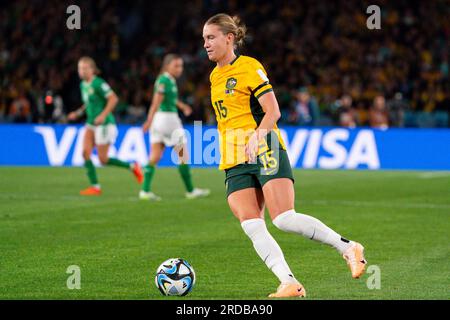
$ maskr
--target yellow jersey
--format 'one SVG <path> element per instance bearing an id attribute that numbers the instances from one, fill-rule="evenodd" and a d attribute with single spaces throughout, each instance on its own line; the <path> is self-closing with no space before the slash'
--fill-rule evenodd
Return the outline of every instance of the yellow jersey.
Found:
<path id="1" fill-rule="evenodd" d="M 265 70 L 261 63 L 255 59 L 247 56 L 240 55 L 233 61 L 229 64 L 221 67 L 216 66 L 210 75 L 211 89 L 211 100 L 215 113 L 218 125 L 220 150 L 221 154 L 219 169 L 224 170 L 235 166 L 249 160 L 245 154 L 245 147 L 250 136 L 260 124 L 265 113 L 258 101 L 258 98 L 267 93 L 273 91 Z M 272 131 L 276 134 L 278 142 L 281 148 L 286 149 L 280 134 L 278 127 L 275 125 Z M 266 139 L 259 145 L 258 156 L 269 149 L 267 142 L 270 139 Z"/>

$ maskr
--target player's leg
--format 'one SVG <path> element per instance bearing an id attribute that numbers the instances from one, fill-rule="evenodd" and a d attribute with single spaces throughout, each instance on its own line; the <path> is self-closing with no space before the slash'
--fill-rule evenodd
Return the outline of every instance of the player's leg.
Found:
<path id="1" fill-rule="evenodd" d="M 82 153 L 84 160 L 84 165 L 86 169 L 86 173 L 88 177 L 91 186 L 79 192 L 82 195 L 101 195 L 101 189 L 98 181 L 95 167 L 91 159 L 91 156 L 95 143 L 94 129 L 87 127 L 85 129 L 83 140 L 83 148 Z"/>
<path id="2" fill-rule="evenodd" d="M 114 163 L 116 159 L 111 158 L 111 159 L 110 159 L 108 155 L 109 149 L 110 144 L 98 144 L 96 145 L 97 149 L 98 157 L 101 164 L 105 166 L 106 165 L 115 165 L 111 163 L 108 163 L 111 161 L 109 160 L 113 160 L 112 162 Z M 129 164 L 127 163 L 125 163 L 119 160 L 120 162 L 121 163 L 116 165 L 125 168 L 129 168 Z"/>
<path id="3" fill-rule="evenodd" d="M 95 142 L 96 142 L 99 159 L 102 165 L 114 166 L 127 169 L 131 171 L 135 176 L 138 182 L 142 184 L 143 176 L 142 170 L 138 162 L 129 163 L 116 158 L 112 158 L 108 156 L 109 148 L 110 144 L 114 144 L 117 136 L 117 127 L 113 124 L 109 124 L 107 125 L 97 126 L 95 132 Z"/>
<path id="4" fill-rule="evenodd" d="M 162 199 L 151 191 L 151 186 L 155 172 L 155 168 L 158 163 L 162 157 L 165 147 L 164 143 L 160 142 L 152 142 L 151 145 L 151 149 L 149 158 L 149 162 L 144 168 L 144 178 L 139 196 L 140 199 L 145 200 L 154 200 L 158 201 Z"/>
<path id="5" fill-rule="evenodd" d="M 292 180 L 288 178 L 274 178 L 265 183 L 262 189 L 268 210 L 275 226 L 284 231 L 299 234 L 310 239 L 332 246 L 338 250 L 344 257 L 349 265 L 354 278 L 359 277 L 364 271 L 366 262 L 363 253 L 363 247 L 358 243 L 346 239 L 319 220 L 311 216 L 295 212 L 294 205 L 295 194 Z"/>
<path id="6" fill-rule="evenodd" d="M 305 296 L 305 291 L 302 285 L 297 281 L 285 260 L 282 250 L 267 229 L 264 219 L 264 200 L 262 192 L 260 188 L 255 182 L 251 175 L 241 175 L 227 179 L 228 204 L 233 213 L 240 222 L 243 230 L 252 242 L 257 253 L 267 266 L 277 277 L 281 283 L 280 287 L 284 290 L 278 294 L 271 294 L 270 297 Z"/>
<path id="7" fill-rule="evenodd" d="M 183 182 L 186 189 L 186 198 L 191 199 L 208 196 L 210 194 L 210 190 L 208 189 L 195 188 L 193 184 L 191 172 L 190 167 L 188 163 L 189 158 L 189 154 L 187 148 L 187 146 L 184 142 L 183 144 L 179 144 L 174 147 L 174 149 L 178 156 L 179 160 L 178 170 Z"/>
<path id="8" fill-rule="evenodd" d="M 155 173 L 156 166 L 162 158 L 167 142 L 169 131 L 168 132 L 167 114 L 160 112 L 156 112 L 150 129 L 150 142 L 150 151 L 149 160 L 148 164 L 144 168 L 144 180 L 141 189 L 139 193 L 139 198 L 142 200 L 153 200 L 158 201 L 162 198 L 158 196 L 151 191 L 152 187 L 152 183 Z"/>

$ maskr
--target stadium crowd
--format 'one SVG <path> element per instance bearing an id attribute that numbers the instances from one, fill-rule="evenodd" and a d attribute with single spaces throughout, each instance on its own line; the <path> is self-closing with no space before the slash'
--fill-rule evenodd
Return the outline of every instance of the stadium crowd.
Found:
<path id="1" fill-rule="evenodd" d="M 77 67 L 77 59 L 84 55 L 91 55 L 101 68 L 102 74 L 121 99 L 115 111 L 119 123 L 141 124 L 151 101 L 153 83 L 158 73 L 163 55 L 170 52 L 181 53 L 185 62 L 185 73 L 178 82 L 182 99 L 194 107 L 194 112 L 186 121 L 202 120 L 207 123 L 215 122 L 209 99 L 209 74 L 214 66 L 207 58 L 203 49 L 202 28 L 204 21 L 215 12 L 237 13 L 247 25 L 249 33 L 245 47 L 239 52 L 258 58 L 265 65 L 279 101 L 284 124 L 311 126 L 368 126 L 380 128 L 395 127 L 449 127 L 450 100 L 449 61 L 450 10 L 447 1 L 377 1 L 382 13 L 381 30 L 369 30 L 366 26 L 366 9 L 371 3 L 364 1 L 341 0 L 337 1 L 224 1 L 212 0 L 180 1 L 78 1 L 81 11 L 81 30 L 67 30 L 66 25 L 68 4 L 59 0 L 0 2 L 0 122 L 65 123 L 67 114 L 81 105 Z"/>

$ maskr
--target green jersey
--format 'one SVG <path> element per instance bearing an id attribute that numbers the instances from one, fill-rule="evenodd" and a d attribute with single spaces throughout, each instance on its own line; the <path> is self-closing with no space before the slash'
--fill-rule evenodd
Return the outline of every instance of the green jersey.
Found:
<path id="1" fill-rule="evenodd" d="M 160 106 L 160 111 L 169 112 L 177 112 L 177 108 L 176 103 L 178 99 L 178 92 L 177 85 L 175 79 L 168 73 L 166 72 L 160 75 L 159 75 L 155 82 L 154 89 L 154 93 L 160 93 L 164 95 L 164 98 Z"/>
<path id="2" fill-rule="evenodd" d="M 81 93 L 83 102 L 86 110 L 87 120 L 87 124 L 94 125 L 94 121 L 97 116 L 103 111 L 107 103 L 107 98 L 112 92 L 111 88 L 106 81 L 101 78 L 97 76 L 94 76 L 93 80 L 89 83 L 83 80 L 80 84 Z M 104 124 L 114 124 L 115 120 L 113 114 L 109 113 L 106 118 Z"/>

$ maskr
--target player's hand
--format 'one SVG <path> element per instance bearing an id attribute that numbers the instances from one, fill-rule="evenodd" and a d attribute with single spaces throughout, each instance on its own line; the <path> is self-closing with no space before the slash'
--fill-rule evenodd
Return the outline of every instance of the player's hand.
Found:
<path id="1" fill-rule="evenodd" d="M 144 123 L 142 127 L 142 129 L 144 133 L 148 132 L 151 126 L 152 120 L 153 119 L 147 119 Z"/>
<path id="2" fill-rule="evenodd" d="M 187 117 L 191 115 L 193 110 L 192 109 L 189 105 L 186 105 L 183 109 L 182 111 L 184 115 L 185 116 Z"/>
<path id="3" fill-rule="evenodd" d="M 258 149 L 259 143 L 256 132 L 251 135 L 249 140 L 245 148 L 245 152 L 247 157 L 248 157 L 250 163 L 255 163 Z"/>
<path id="4" fill-rule="evenodd" d="M 77 120 L 78 116 L 77 113 L 73 111 L 74 112 L 70 112 L 67 116 L 67 120 L 72 121 L 73 121 Z"/>
<path id="5" fill-rule="evenodd" d="M 106 117 L 103 115 L 101 114 L 95 118 L 94 123 L 96 125 L 100 125 L 104 123 Z"/>

